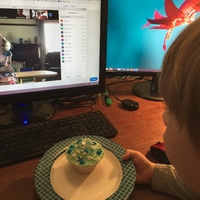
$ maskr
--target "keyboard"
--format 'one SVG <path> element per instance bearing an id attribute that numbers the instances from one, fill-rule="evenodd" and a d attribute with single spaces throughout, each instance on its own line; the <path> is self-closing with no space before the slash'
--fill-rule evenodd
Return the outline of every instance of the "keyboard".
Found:
<path id="1" fill-rule="evenodd" d="M 118 132 L 116 129 L 104 115 L 101 111 L 97 111 L 95 112 L 90 112 L 82 114 L 64 118 L 36 123 L 19 127 L 0 130 L 0 166 L 11 164 L 15 162 L 20 162 L 24 160 L 29 159 L 40 156 L 44 153 L 55 144 L 60 141 L 66 139 L 70 137 L 82 135 L 91 135 L 102 136 L 106 138 L 111 138 L 115 136 Z"/>

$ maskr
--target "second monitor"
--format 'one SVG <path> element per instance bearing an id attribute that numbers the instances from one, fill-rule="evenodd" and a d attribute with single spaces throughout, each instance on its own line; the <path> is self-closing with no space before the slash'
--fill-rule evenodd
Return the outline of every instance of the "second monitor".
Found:
<path id="1" fill-rule="evenodd" d="M 166 52 L 178 34 L 191 22 L 199 16 L 198 6 L 194 3 L 187 4 L 187 2 L 183 0 L 175 0 L 171 1 L 163 0 L 158 1 L 156 0 L 147 1 L 143 0 L 138 1 L 130 0 L 122 1 L 124 0 L 118 0 L 117 3 L 113 0 L 109 0 L 108 5 L 108 14 L 107 55 L 106 72 L 108 76 L 140 76 L 142 77 L 147 76 L 152 77 L 152 81 L 143 82 L 135 85 L 133 89 L 134 93 L 144 98 L 154 100 L 162 100 L 158 93 L 158 80 L 163 58 Z M 179 16 L 186 16 L 181 19 Z M 189 19 L 186 18 L 187 15 Z"/>

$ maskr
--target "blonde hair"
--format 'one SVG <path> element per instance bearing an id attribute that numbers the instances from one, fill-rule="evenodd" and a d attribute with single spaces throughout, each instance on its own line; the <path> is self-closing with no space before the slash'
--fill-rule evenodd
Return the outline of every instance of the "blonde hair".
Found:
<path id="1" fill-rule="evenodd" d="M 5 51 L 8 51 L 12 48 L 12 44 L 4 37 L 2 37 L 4 43 L 4 47 Z"/>
<path id="2" fill-rule="evenodd" d="M 168 50 L 165 56 L 163 61 L 160 82 L 160 91 L 163 97 L 170 112 L 174 114 L 178 122 L 179 128 L 186 128 L 189 134 L 189 138 L 198 146 L 200 143 L 200 30 L 199 26 L 200 22 L 200 17 L 186 27 L 175 40 Z"/>
<path id="3" fill-rule="evenodd" d="M 12 47 L 11 43 L 4 37 L 2 37 L 2 42 L 3 40 L 4 46 L 3 47 L 5 51 L 9 51 Z"/>

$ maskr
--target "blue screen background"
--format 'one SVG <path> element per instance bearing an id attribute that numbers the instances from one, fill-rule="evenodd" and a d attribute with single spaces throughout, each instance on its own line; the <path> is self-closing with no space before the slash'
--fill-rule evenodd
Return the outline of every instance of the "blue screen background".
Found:
<path id="1" fill-rule="evenodd" d="M 108 24 L 107 47 L 107 64 L 106 68 L 131 68 L 146 69 L 150 71 L 159 70 L 161 66 L 164 55 L 167 52 L 163 50 L 164 38 L 168 30 L 156 29 L 149 29 L 152 25 L 142 28 L 143 25 L 147 23 L 147 18 L 154 19 L 154 11 L 157 10 L 164 16 L 166 16 L 164 8 L 164 0 L 153 0 L 149 1 L 145 0 L 109 0 L 108 7 Z M 170 38 L 166 43 L 168 49 L 170 45 L 183 28 L 188 25 L 177 27 L 174 28 Z M 174 4 L 178 7 L 183 4 L 184 0 L 173 0 Z M 198 14 L 194 17 L 197 18 Z"/>

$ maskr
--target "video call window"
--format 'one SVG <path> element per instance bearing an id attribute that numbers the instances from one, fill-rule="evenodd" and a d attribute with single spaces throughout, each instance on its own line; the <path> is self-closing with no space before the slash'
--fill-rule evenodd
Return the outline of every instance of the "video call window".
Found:
<path id="1" fill-rule="evenodd" d="M 48 19 L 48 11 L 46 10 L 31 10 L 32 14 L 32 19 L 44 19 L 44 20 Z"/>
<path id="2" fill-rule="evenodd" d="M 58 19 L 58 11 L 54 10 L 46 10 L 24 9 L 0 9 L 0 19 L 41 19 L 45 20 L 52 19 L 50 20 Z"/>
<path id="3" fill-rule="evenodd" d="M 15 18 L 24 19 L 30 19 L 30 10 L 28 9 L 17 9 L 17 17 Z"/>

